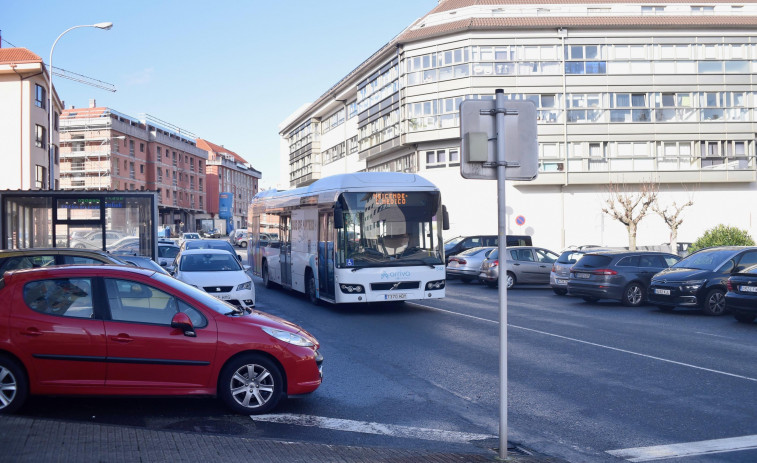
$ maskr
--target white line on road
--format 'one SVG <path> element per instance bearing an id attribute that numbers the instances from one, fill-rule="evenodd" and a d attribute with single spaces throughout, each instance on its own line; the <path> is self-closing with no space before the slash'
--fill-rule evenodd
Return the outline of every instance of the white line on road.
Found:
<path id="1" fill-rule="evenodd" d="M 757 435 L 684 443 L 665 445 L 614 450 L 606 452 L 612 455 L 633 462 L 641 462 L 665 459 L 686 457 L 753 449 L 757 449 Z"/>
<path id="2" fill-rule="evenodd" d="M 534 329 L 508 324 L 508 327 L 519 329 L 557 338 L 570 341 L 584 344 L 633 355 L 686 367 L 723 375 L 755 382 L 757 382 L 757 378 L 750 377 L 726 372 L 663 358 L 618 348 L 569 337 Z M 497 324 L 500 322 L 456 312 L 424 305 L 416 304 L 422 307 L 447 313 Z"/>
<path id="3" fill-rule="evenodd" d="M 474 440 L 491 439 L 498 437 L 493 435 L 470 433 L 394 425 L 315 416 L 309 415 L 281 414 L 272 414 L 268 415 L 254 415 L 250 417 L 255 421 L 259 421 L 304 426 L 316 427 L 340 431 L 355 432 L 403 438 L 410 438 L 455 443 L 467 443 Z"/>

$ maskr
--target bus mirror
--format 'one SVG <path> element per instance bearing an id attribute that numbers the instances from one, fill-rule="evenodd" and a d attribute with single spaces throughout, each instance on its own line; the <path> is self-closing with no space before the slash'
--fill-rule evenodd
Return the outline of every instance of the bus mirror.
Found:
<path id="1" fill-rule="evenodd" d="M 343 209 L 341 203 L 337 202 L 334 207 L 334 229 L 344 229 L 344 222 Z"/>
<path id="2" fill-rule="evenodd" d="M 446 205 L 443 205 L 443 222 L 442 226 L 443 230 L 449 230 L 450 228 L 449 215 L 447 210 Z"/>

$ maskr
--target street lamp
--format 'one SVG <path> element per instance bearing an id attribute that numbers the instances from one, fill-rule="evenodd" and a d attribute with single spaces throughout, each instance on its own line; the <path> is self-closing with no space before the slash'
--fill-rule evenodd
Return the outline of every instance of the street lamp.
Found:
<path id="1" fill-rule="evenodd" d="M 85 27 L 94 27 L 99 29 L 108 30 L 112 28 L 113 22 L 102 22 L 90 25 L 80 25 L 71 27 L 59 35 L 53 44 L 50 53 L 48 65 L 49 65 L 49 96 L 48 100 L 49 108 L 48 145 L 49 156 L 48 163 L 49 161 L 48 178 L 49 176 L 48 189 L 54 190 L 54 161 L 53 138 L 53 120 L 54 114 L 53 97 L 54 91 L 53 84 L 52 59 L 55 46 L 62 36 L 73 29 Z"/>

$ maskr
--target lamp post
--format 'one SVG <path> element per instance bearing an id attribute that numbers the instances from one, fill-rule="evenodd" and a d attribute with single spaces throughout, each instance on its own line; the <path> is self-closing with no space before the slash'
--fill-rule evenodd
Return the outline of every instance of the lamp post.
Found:
<path id="1" fill-rule="evenodd" d="M 108 30 L 112 28 L 113 22 L 102 22 L 90 25 L 82 25 L 74 26 L 66 30 L 57 37 L 51 48 L 48 65 L 49 65 L 49 99 L 48 97 L 49 109 L 48 144 L 49 157 L 48 161 L 49 165 L 48 174 L 48 190 L 54 190 L 54 161 L 53 138 L 53 122 L 54 114 L 53 97 L 54 91 L 53 84 L 52 59 L 55 46 L 60 38 L 68 32 L 74 29 L 85 27 L 94 27 L 99 29 Z"/>

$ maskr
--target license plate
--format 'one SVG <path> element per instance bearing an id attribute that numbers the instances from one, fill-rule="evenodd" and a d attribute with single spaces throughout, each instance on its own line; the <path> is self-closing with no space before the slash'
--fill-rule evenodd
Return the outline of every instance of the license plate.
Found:
<path id="1" fill-rule="evenodd" d="M 385 296 L 385 300 L 404 300 L 407 298 L 407 294 L 403 293 L 399 293 L 395 294 L 386 294 Z"/>
<path id="2" fill-rule="evenodd" d="M 567 280 L 561 279 L 555 279 L 556 284 L 567 284 Z"/>
<path id="3" fill-rule="evenodd" d="M 753 286 L 740 286 L 739 289 L 740 291 L 745 292 L 757 293 L 757 287 Z"/>
<path id="4" fill-rule="evenodd" d="M 212 295 L 216 298 L 217 298 L 221 300 L 230 300 L 231 298 L 231 296 L 227 294 L 222 294 L 220 295 Z"/>
<path id="5" fill-rule="evenodd" d="M 583 279 L 588 279 L 590 278 L 590 274 L 588 273 L 577 273 L 575 274 L 576 278 Z"/>
<path id="6" fill-rule="evenodd" d="M 671 290 L 667 289 L 663 289 L 655 288 L 654 291 L 655 294 L 662 295 L 669 295 L 671 294 Z"/>

